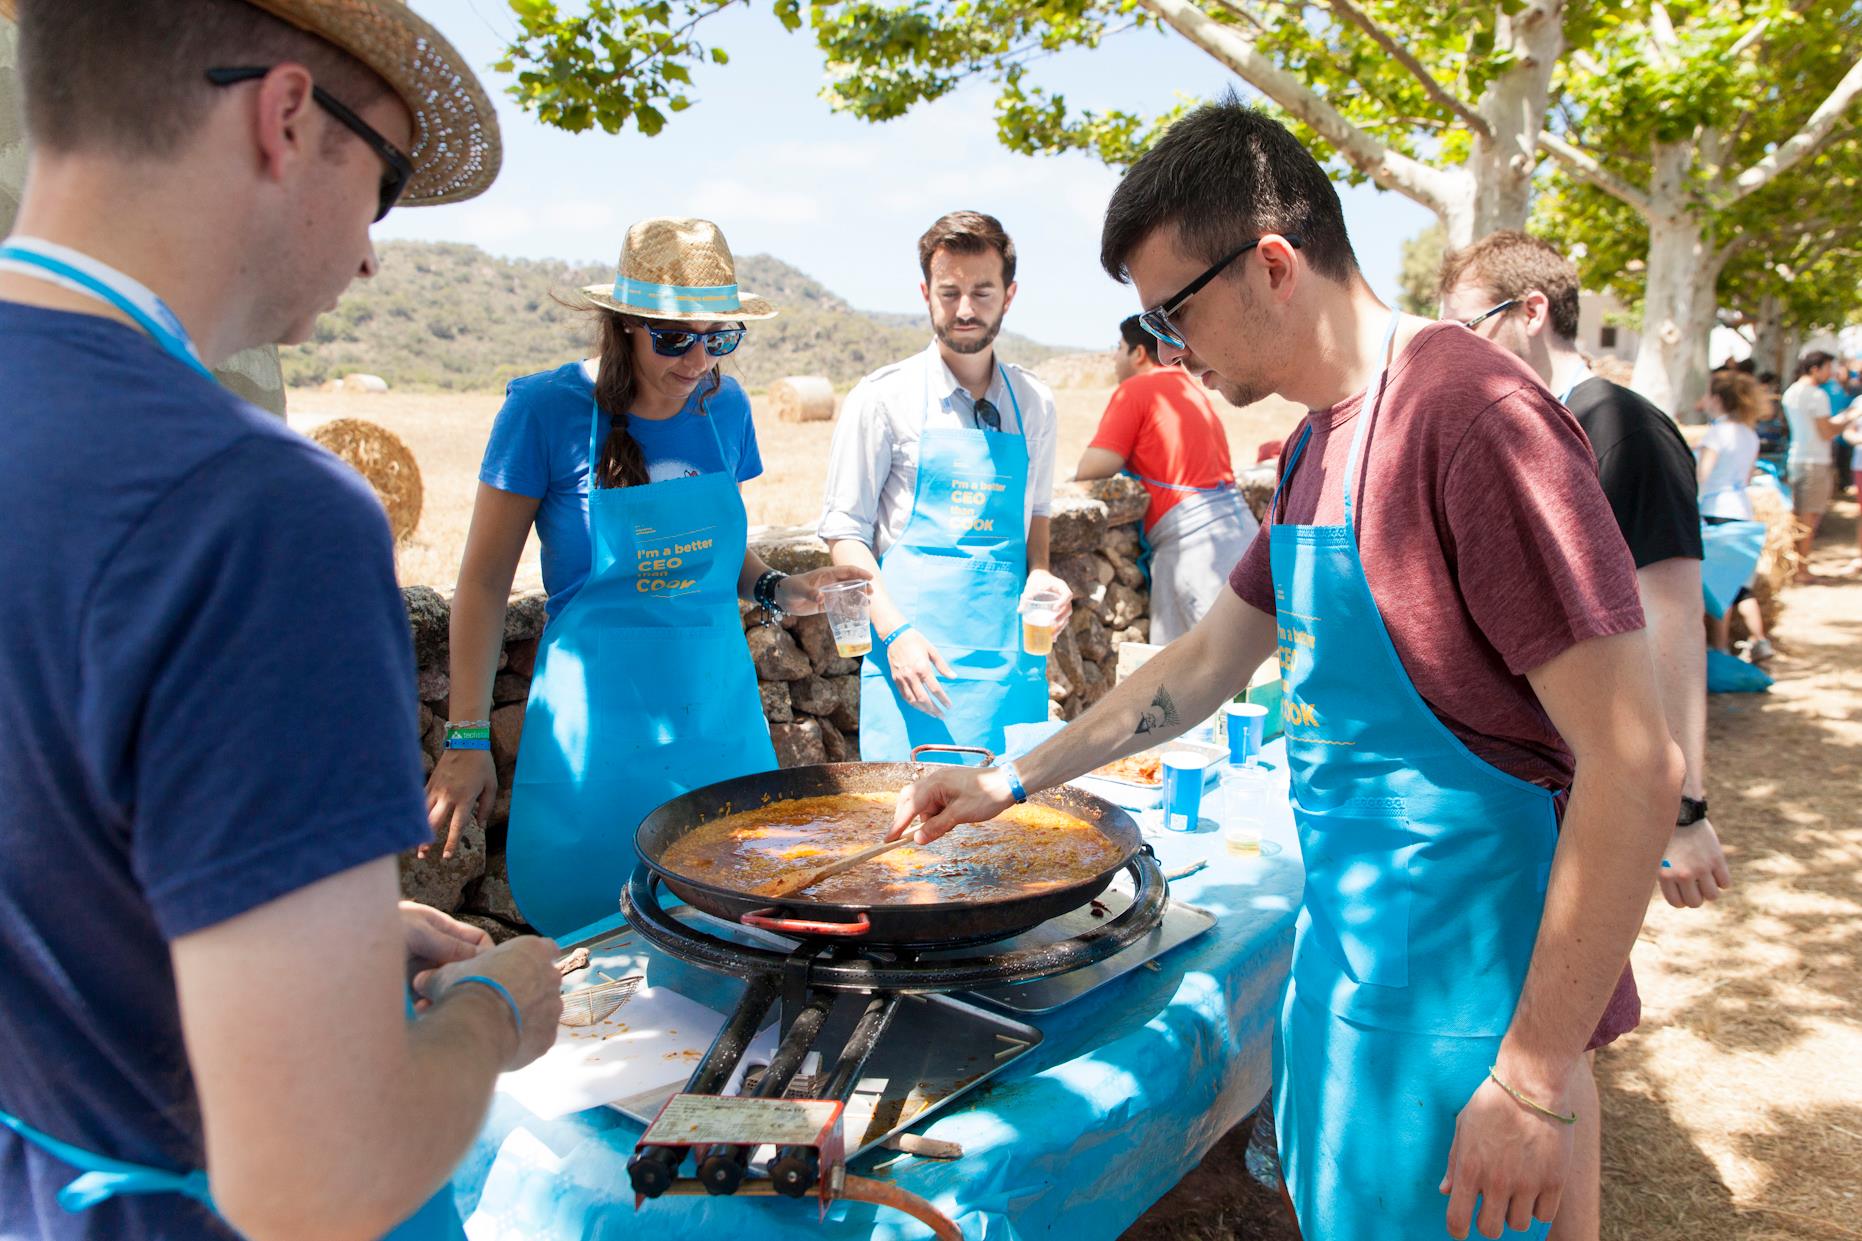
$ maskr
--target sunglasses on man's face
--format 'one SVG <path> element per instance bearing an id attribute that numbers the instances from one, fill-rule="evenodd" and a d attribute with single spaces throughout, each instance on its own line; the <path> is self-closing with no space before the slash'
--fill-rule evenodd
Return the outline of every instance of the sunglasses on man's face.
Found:
<path id="1" fill-rule="evenodd" d="M 1247 243 L 1216 262 L 1172 297 L 1141 313 L 1139 317 L 1141 326 L 1158 340 L 1175 349 L 1188 350 L 1186 340 L 1180 328 L 1173 323 L 1173 318 L 1194 295 L 1199 292 L 1227 267 L 1260 244 L 1263 238 L 1258 238 Z M 1302 242 L 1297 236 L 1288 235 L 1283 238 L 1293 249 L 1300 249 Z"/>
<path id="2" fill-rule="evenodd" d="M 377 223 L 394 207 L 413 174 L 414 168 L 410 158 L 351 109 L 322 88 L 313 84 L 313 100 L 336 120 L 354 133 L 383 161 L 385 167 L 379 189 L 378 210 L 374 218 Z M 205 73 L 208 82 L 216 86 L 226 86 L 262 79 L 272 71 L 270 67 L 211 68 Z"/>
<path id="3" fill-rule="evenodd" d="M 655 354 L 665 357 L 682 357 L 702 341 L 707 356 L 718 357 L 729 355 L 738 347 L 746 330 L 741 326 L 708 332 L 697 332 L 685 329 L 662 328 L 646 326 Z"/>

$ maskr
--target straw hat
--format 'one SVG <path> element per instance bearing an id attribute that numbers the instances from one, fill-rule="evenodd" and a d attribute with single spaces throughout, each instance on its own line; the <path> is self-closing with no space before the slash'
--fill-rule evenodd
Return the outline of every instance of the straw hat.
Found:
<path id="1" fill-rule="evenodd" d="M 501 166 L 501 139 L 494 109 L 468 63 L 434 27 L 413 13 L 404 0 L 246 0 L 261 9 L 344 50 L 384 79 L 413 115 L 415 138 L 409 155 L 415 171 L 400 201 L 402 205 L 435 204 L 472 198 L 490 186 Z M 18 0 L 0 0 L 0 18 L 15 19 Z"/>
<path id="2" fill-rule="evenodd" d="M 691 218 L 658 217 L 637 222 L 629 228 L 624 240 L 614 284 L 583 287 L 582 297 L 597 307 L 648 319 L 714 321 L 753 321 L 774 318 L 779 312 L 767 300 L 739 291 L 733 257 L 723 234 L 713 222 Z"/>

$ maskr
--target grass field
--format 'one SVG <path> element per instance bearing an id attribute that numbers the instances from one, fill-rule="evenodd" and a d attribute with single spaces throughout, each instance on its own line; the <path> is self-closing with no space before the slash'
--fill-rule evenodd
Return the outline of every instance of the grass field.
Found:
<path id="1" fill-rule="evenodd" d="M 420 466 L 425 495 L 419 525 L 398 556 L 403 585 L 426 584 L 451 594 L 469 523 L 479 464 L 491 423 L 502 398 L 497 394 L 366 394 L 295 390 L 289 394 L 289 422 L 304 431 L 338 416 L 364 419 L 390 430 L 407 444 Z M 833 423 L 788 424 L 775 420 L 761 396 L 752 400 L 766 473 L 743 488 L 752 525 L 813 525 L 819 514 Z M 1240 411 L 1219 403 L 1237 466 L 1251 462 L 1261 441 L 1281 439 L 1297 420 L 1298 410 L 1286 403 L 1269 400 Z M 1107 389 L 1062 389 L 1057 392 L 1061 427 L 1056 476 L 1066 479 L 1090 438 L 1110 394 Z M 534 535 L 521 562 L 516 584 L 519 589 L 541 588 Z"/>

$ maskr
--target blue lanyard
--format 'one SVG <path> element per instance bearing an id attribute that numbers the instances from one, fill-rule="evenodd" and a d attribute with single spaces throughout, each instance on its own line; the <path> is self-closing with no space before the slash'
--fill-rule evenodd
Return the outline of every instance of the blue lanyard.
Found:
<path id="1" fill-rule="evenodd" d="M 158 297 L 126 276 L 91 260 L 101 270 L 94 274 L 21 241 L 0 245 L 0 260 L 39 269 L 73 285 L 124 313 L 170 355 L 184 362 L 204 377 L 212 379 L 212 373 L 201 360 L 179 317 Z M 137 293 L 145 295 L 154 303 L 148 310 L 138 303 Z"/>

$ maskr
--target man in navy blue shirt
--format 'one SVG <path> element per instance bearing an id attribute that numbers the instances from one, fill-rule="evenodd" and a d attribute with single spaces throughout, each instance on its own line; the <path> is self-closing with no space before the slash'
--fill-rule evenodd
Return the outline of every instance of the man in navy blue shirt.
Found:
<path id="1" fill-rule="evenodd" d="M 481 1122 L 495 1076 L 551 1046 L 560 1003 L 551 943 L 532 937 L 492 949 L 480 934 L 430 910 L 397 905 L 395 855 L 428 839 L 412 699 L 414 668 L 386 522 L 369 489 L 334 459 L 212 382 L 205 369 L 244 346 L 303 340 L 352 278 L 374 272 L 369 224 L 394 203 L 469 198 L 496 175 L 498 138 L 490 104 L 456 52 L 395 0 L 20 0 L 20 58 L 32 158 L 16 230 L 0 248 L 0 529 L 0 1049 L 0 1238 L 377 1236 L 416 1216 L 405 1235 L 448 1236 L 441 1188 Z M 404 990 L 414 970 L 426 1011 L 409 1021 Z"/>

